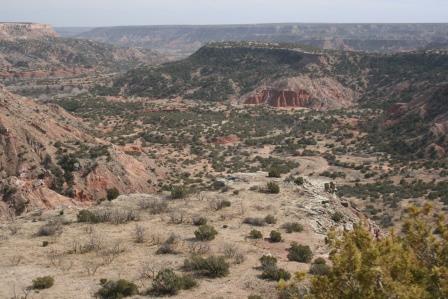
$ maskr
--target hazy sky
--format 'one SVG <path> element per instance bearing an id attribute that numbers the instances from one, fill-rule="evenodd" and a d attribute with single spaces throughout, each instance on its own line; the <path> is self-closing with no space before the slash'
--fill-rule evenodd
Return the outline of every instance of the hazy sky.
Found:
<path id="1" fill-rule="evenodd" d="M 26 21 L 47 23 L 57 26 L 91 26 L 173 24 L 224 24 L 247 23 L 302 22 L 448 22 L 448 0 L 0 0 L 0 21 Z"/>

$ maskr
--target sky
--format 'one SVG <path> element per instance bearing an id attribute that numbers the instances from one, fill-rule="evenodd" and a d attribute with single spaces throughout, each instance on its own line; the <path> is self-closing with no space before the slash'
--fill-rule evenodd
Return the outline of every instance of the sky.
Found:
<path id="1" fill-rule="evenodd" d="M 300 22 L 325 23 L 436 23 L 444 22 L 448 24 L 448 0 L 0 0 L 0 21 L 21 21 L 45 23 L 57 26 L 97 26 L 142 25 L 193 24 L 231 24 Z"/>

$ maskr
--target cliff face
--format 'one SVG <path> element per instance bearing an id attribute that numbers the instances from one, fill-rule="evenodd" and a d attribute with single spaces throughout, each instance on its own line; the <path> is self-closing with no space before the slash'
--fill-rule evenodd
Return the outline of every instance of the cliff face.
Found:
<path id="1" fill-rule="evenodd" d="M 279 108 L 299 107 L 321 110 L 334 109 L 352 106 L 358 95 L 357 93 L 331 78 L 311 78 L 307 76 L 300 76 L 280 80 L 268 85 L 261 86 L 252 93 L 242 97 L 242 103 L 247 104 L 258 105 L 263 104 Z"/>
<path id="2" fill-rule="evenodd" d="M 254 95 L 248 97 L 245 102 L 247 104 L 266 104 L 273 107 L 305 107 L 309 106 L 311 95 L 305 90 L 298 90 L 296 91 L 290 90 L 264 89 L 259 91 Z"/>
<path id="3" fill-rule="evenodd" d="M 36 39 L 44 37 L 56 37 L 57 35 L 55 31 L 53 30 L 52 26 L 46 24 L 26 23 L 0 23 L 0 39 L 6 40 L 13 39 Z"/>

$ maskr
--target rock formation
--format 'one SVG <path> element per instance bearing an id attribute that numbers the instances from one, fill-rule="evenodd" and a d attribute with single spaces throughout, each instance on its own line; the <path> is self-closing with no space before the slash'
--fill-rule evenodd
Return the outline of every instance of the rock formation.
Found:
<path id="1" fill-rule="evenodd" d="M 264 104 L 274 107 L 288 108 L 289 107 L 299 107 L 310 108 L 320 110 L 334 109 L 352 106 L 357 97 L 357 93 L 350 89 L 345 87 L 337 81 L 331 78 L 311 78 L 304 75 L 301 76 L 278 80 L 270 85 L 265 85 L 261 86 L 251 93 L 242 98 L 243 104 L 251 104 L 255 105 Z"/>
<path id="2" fill-rule="evenodd" d="M 290 90 L 264 89 L 254 95 L 250 96 L 246 99 L 246 104 L 262 104 L 264 103 L 270 106 L 277 107 L 308 107 L 311 97 L 311 95 L 305 90 L 298 90 L 296 91 Z"/>

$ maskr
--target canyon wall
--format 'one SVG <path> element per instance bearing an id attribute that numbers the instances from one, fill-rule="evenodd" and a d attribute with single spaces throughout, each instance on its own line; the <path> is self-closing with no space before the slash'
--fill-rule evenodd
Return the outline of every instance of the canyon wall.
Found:
<path id="1" fill-rule="evenodd" d="M 331 78 L 311 78 L 307 76 L 298 76 L 277 81 L 271 84 L 267 84 L 259 87 L 253 92 L 247 95 L 243 96 L 242 101 L 245 104 L 258 105 L 262 104 L 278 108 L 310 108 L 318 110 L 338 109 L 352 106 L 356 99 L 358 94 L 352 90 L 344 86 L 339 82 Z"/>

